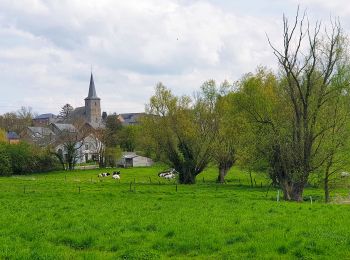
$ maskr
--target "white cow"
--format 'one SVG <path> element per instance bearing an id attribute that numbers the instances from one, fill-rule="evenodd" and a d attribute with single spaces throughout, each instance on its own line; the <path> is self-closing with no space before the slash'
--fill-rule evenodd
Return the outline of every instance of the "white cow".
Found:
<path id="1" fill-rule="evenodd" d="M 120 171 L 115 172 L 114 170 L 112 178 L 118 180 L 120 180 Z"/>
<path id="2" fill-rule="evenodd" d="M 168 171 L 160 172 L 158 175 L 158 176 L 169 180 L 172 179 L 176 178 L 177 171 L 176 170 L 172 168 L 173 169 L 166 170 Z"/>

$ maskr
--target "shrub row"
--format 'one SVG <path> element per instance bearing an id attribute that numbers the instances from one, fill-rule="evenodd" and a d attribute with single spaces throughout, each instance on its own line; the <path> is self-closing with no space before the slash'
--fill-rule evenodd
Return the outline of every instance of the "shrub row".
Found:
<path id="1" fill-rule="evenodd" d="M 17 144 L 12 144 L 0 143 L 0 176 L 9 176 L 13 174 L 19 174 L 19 175 L 36 172 L 45 172 L 53 170 L 59 169 L 60 166 L 58 160 L 53 156 L 48 151 L 23 142 Z"/>

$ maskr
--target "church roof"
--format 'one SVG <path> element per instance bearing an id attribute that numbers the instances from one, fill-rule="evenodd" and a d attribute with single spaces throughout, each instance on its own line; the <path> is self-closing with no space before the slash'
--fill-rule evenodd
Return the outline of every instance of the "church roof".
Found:
<path id="1" fill-rule="evenodd" d="M 100 99 L 97 96 L 94 82 L 93 75 L 91 72 L 90 82 L 89 89 L 88 97 L 85 99 Z"/>

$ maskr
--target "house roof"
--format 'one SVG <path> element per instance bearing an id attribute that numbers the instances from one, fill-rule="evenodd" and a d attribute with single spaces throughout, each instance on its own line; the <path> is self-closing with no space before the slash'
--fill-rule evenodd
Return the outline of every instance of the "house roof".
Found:
<path id="1" fill-rule="evenodd" d="M 88 96 L 86 99 L 100 99 L 97 97 L 94 81 L 92 72 L 91 74 L 89 87 L 89 91 Z"/>
<path id="2" fill-rule="evenodd" d="M 18 134 L 17 133 L 13 131 L 9 131 L 8 133 L 7 131 L 7 139 L 10 140 L 15 140 L 20 138 Z"/>
<path id="3" fill-rule="evenodd" d="M 138 157 L 138 155 L 136 153 L 132 152 L 124 152 L 122 155 L 123 158 L 129 158 L 127 159 Z"/>
<path id="4" fill-rule="evenodd" d="M 60 131 L 64 131 L 75 132 L 76 130 L 76 128 L 71 124 L 54 123 L 53 123 L 52 125 L 53 125 L 59 129 Z"/>
<path id="5" fill-rule="evenodd" d="M 50 113 L 45 113 L 47 114 L 42 114 L 35 117 L 34 119 L 46 119 L 56 117 L 54 114 Z"/>
<path id="6" fill-rule="evenodd" d="M 55 135 L 52 131 L 52 130 L 46 127 L 28 127 L 28 128 L 34 135 L 38 136 L 38 135 L 42 136 Z"/>
<path id="7" fill-rule="evenodd" d="M 126 113 L 122 114 L 119 114 L 119 118 L 122 123 L 126 125 L 134 124 L 138 123 L 140 117 L 144 115 L 146 113 Z"/>

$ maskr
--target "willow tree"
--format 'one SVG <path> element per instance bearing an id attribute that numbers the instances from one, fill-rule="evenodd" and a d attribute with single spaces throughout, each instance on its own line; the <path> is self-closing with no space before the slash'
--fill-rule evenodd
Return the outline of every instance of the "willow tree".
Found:
<path id="1" fill-rule="evenodd" d="M 215 136 L 215 131 L 216 123 L 211 116 L 211 107 L 206 106 L 200 101 L 194 102 L 187 96 L 178 97 L 173 95 L 170 90 L 160 83 L 156 87 L 155 93 L 151 98 L 147 110 L 148 115 L 143 120 L 143 131 L 151 140 L 161 157 L 179 172 L 179 182 L 185 184 L 195 184 L 196 176 L 202 172 L 211 160 L 211 151 Z"/>
<path id="2" fill-rule="evenodd" d="M 256 75 L 244 80 L 242 84 L 243 100 L 247 98 L 254 104 L 247 106 L 249 113 L 258 126 L 260 145 L 267 156 L 270 167 L 270 174 L 273 179 L 282 189 L 286 200 L 302 201 L 303 191 L 311 173 L 323 167 L 329 158 L 329 153 L 326 152 L 326 144 L 330 140 L 334 126 L 332 112 L 345 109 L 345 103 L 340 106 L 339 97 L 348 95 L 348 76 L 345 69 L 347 65 L 347 43 L 341 27 L 337 21 L 333 21 L 327 26 L 322 27 L 318 21 L 313 27 L 308 21 L 306 14 L 300 17 L 298 12 L 292 25 L 285 16 L 283 20 L 283 47 L 277 48 L 269 41 L 278 62 L 280 69 L 279 75 L 269 82 L 267 77 L 260 77 Z M 249 90 L 257 79 L 261 81 L 255 88 L 258 92 L 254 93 Z M 263 100 L 264 104 L 256 104 Z M 262 100 L 257 101 L 257 97 Z"/>

